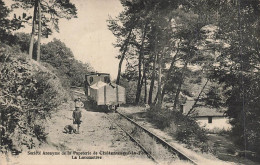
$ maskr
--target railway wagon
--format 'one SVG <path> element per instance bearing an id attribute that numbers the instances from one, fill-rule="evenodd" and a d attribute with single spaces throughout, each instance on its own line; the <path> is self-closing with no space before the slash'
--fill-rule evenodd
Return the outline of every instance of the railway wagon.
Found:
<path id="1" fill-rule="evenodd" d="M 119 85 L 110 82 L 110 76 L 109 74 L 101 73 L 96 73 L 94 74 L 90 74 L 86 76 L 86 83 L 87 81 L 86 88 L 86 94 L 93 102 L 95 104 L 98 106 L 104 106 L 108 109 L 116 109 L 116 107 L 122 104 L 125 104 L 126 102 L 125 88 Z"/>

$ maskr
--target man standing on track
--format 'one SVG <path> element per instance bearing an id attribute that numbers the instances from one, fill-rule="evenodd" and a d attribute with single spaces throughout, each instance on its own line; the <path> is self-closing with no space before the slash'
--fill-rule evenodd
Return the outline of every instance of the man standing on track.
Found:
<path id="1" fill-rule="evenodd" d="M 80 98 L 74 100 L 75 104 L 75 110 L 74 110 L 72 115 L 73 119 L 73 124 L 77 124 L 77 134 L 79 134 L 79 129 L 81 122 L 81 116 L 82 118 L 81 112 L 81 108 L 85 107 L 84 106 L 84 104 L 82 103 Z"/>

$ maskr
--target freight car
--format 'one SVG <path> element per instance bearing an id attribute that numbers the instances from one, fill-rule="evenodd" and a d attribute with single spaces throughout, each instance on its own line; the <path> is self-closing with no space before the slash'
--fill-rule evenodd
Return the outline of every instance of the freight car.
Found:
<path id="1" fill-rule="evenodd" d="M 115 109 L 120 105 L 126 103 L 125 88 L 119 85 L 110 82 L 110 75 L 106 73 L 91 73 L 87 75 L 85 77 L 85 92 L 87 96 L 91 99 L 94 104 L 100 107 L 106 107 L 106 109 Z"/>

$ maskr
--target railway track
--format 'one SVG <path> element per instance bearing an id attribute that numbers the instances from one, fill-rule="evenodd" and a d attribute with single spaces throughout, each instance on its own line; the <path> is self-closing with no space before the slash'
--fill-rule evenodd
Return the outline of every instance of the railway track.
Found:
<path id="1" fill-rule="evenodd" d="M 110 121 L 114 123 L 124 131 L 130 138 L 133 141 L 145 152 L 148 157 L 156 163 L 158 164 L 163 163 L 167 163 L 167 164 L 176 162 L 177 161 L 181 161 L 188 164 L 194 164 L 196 165 L 197 163 L 191 159 L 182 152 L 175 148 L 164 140 L 159 137 L 140 125 L 128 117 L 121 113 L 117 111 L 116 112 L 118 113 L 109 113 L 108 112 L 107 117 Z"/>
<path id="2" fill-rule="evenodd" d="M 125 115 L 117 111 L 115 112 L 117 113 L 107 113 L 107 118 L 124 132 L 128 136 L 129 136 L 131 140 L 137 144 L 140 148 L 147 156 L 149 158 L 157 164 L 161 164 L 161 163 L 165 164 L 174 163 L 177 161 L 181 161 L 188 164 L 199 164 L 187 156 L 182 152 L 175 148 L 164 140 L 157 136 Z M 76 87 L 72 87 L 73 91 L 79 95 L 83 96 L 82 88 Z"/>
<path id="3" fill-rule="evenodd" d="M 135 142 L 144 152 L 148 157 L 149 158 L 154 162 L 158 164 L 158 163 L 155 159 L 145 148 L 142 144 L 141 144 L 129 133 L 121 126 L 114 121 L 110 118 L 108 116 L 108 120 L 109 120 L 114 123 L 122 130 L 123 130 L 123 132 L 127 133 L 125 134 L 129 136 L 131 140 Z"/>

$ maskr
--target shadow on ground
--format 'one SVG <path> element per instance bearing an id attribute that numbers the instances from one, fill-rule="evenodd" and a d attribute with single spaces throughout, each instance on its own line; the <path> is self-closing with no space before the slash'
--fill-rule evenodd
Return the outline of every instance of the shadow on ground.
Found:
<path id="1" fill-rule="evenodd" d="M 84 107 L 87 111 L 94 112 L 107 113 L 112 112 L 107 109 L 107 106 L 103 105 L 99 106 L 96 105 L 95 102 L 89 99 L 83 101 L 84 105 Z"/>

